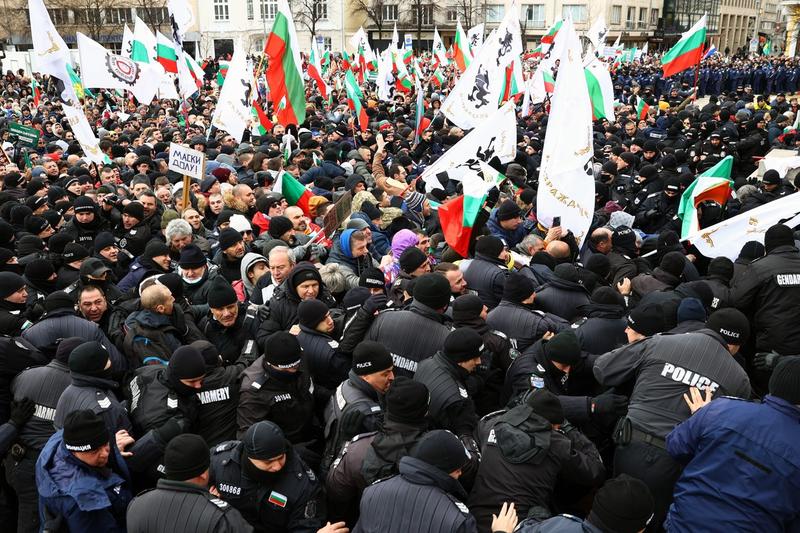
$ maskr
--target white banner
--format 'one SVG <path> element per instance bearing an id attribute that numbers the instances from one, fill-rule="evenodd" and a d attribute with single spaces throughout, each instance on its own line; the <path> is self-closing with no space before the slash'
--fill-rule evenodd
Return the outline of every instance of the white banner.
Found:
<path id="1" fill-rule="evenodd" d="M 246 52 L 244 48 L 239 48 L 234 54 L 227 73 L 212 120 L 212 125 L 227 132 L 236 138 L 237 142 L 241 142 L 243 134 L 251 118 L 252 86 L 252 73 L 247 64 L 246 57 Z M 281 102 L 276 102 L 275 105 L 281 105 Z"/>
<path id="2" fill-rule="evenodd" d="M 422 177 L 426 184 L 426 191 L 443 188 L 436 175 L 445 171 L 450 179 L 460 180 L 462 175 L 467 171 L 476 172 L 481 170 L 480 161 L 488 162 L 493 157 L 498 157 L 501 163 L 506 163 L 512 160 L 516 154 L 516 126 L 515 103 L 511 100 L 498 110 L 482 124 L 467 135 L 445 153 L 423 172 Z"/>
<path id="3" fill-rule="evenodd" d="M 78 107 L 73 107 L 63 102 L 62 108 L 75 138 L 81 146 L 87 158 L 94 163 L 101 165 L 110 161 L 108 157 L 103 153 L 99 147 L 99 141 L 95 136 L 89 123 L 82 110 Z"/>
<path id="4" fill-rule="evenodd" d="M 200 180 L 204 179 L 204 153 L 176 143 L 170 143 L 168 168 L 174 172 Z"/>
<path id="5" fill-rule="evenodd" d="M 593 155 L 592 120 L 589 96 L 582 65 L 581 46 L 570 20 L 565 20 L 558 34 L 557 41 L 563 39 L 563 52 L 558 58 L 560 62 L 543 149 L 537 200 L 537 216 L 542 225 L 550 228 L 555 217 L 561 217 L 561 227 L 573 232 L 579 247 L 587 235 L 594 212 L 594 180 L 591 165 Z"/>

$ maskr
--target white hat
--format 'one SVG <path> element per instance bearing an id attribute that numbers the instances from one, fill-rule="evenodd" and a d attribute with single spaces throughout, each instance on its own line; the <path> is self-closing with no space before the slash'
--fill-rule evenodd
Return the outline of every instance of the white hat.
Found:
<path id="1" fill-rule="evenodd" d="M 230 217 L 229 226 L 230 227 L 241 233 L 247 231 L 252 231 L 252 227 L 249 221 L 242 214 L 236 214 Z"/>

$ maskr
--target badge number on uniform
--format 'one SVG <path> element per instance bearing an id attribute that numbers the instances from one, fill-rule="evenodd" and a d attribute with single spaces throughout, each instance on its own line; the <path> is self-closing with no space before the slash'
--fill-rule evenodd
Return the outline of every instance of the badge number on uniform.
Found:
<path id="1" fill-rule="evenodd" d="M 287 497 L 277 492 L 273 491 L 269 494 L 268 502 L 277 506 L 283 508 L 287 505 Z"/>

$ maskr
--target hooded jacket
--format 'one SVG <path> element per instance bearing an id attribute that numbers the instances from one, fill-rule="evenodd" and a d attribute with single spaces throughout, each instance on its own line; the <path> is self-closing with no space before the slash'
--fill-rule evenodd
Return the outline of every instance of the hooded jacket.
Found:
<path id="1" fill-rule="evenodd" d="M 258 262 L 260 261 L 268 264 L 267 259 L 262 255 L 257 253 L 249 252 L 242 258 L 240 269 L 241 271 L 241 279 L 234 283 L 234 289 L 236 290 L 238 299 L 243 302 L 249 300 L 250 296 L 255 288 L 253 283 L 248 278 L 247 273 L 250 268 Z"/>
<path id="2" fill-rule="evenodd" d="M 334 244 L 325 264 L 335 263 L 340 265 L 340 269 L 345 278 L 348 290 L 358 286 L 360 276 L 364 270 L 378 266 L 369 254 L 357 258 L 352 256 L 351 245 L 351 238 L 356 229 L 347 229 L 342 232 L 337 239 L 334 239 Z"/>

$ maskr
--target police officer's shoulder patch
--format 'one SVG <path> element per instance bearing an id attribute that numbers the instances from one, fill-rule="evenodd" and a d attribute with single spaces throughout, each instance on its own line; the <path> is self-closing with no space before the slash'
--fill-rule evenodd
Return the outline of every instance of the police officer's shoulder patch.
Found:
<path id="1" fill-rule="evenodd" d="M 575 516 L 567 514 L 560 514 L 562 515 L 557 515 L 559 516 L 567 519 L 574 522 L 581 523 L 583 522 L 583 520 Z"/>
<path id="2" fill-rule="evenodd" d="M 462 512 L 466 514 L 469 514 L 470 512 L 466 505 L 460 501 L 456 501 L 454 502 L 457 508 Z"/>
<path id="3" fill-rule="evenodd" d="M 238 441 L 228 441 L 217 445 L 212 452 L 214 454 L 218 454 L 229 450 L 235 447 Z"/>
<path id="4" fill-rule="evenodd" d="M 209 501 L 220 509 L 225 510 L 227 510 L 230 506 L 228 503 L 223 500 L 219 498 L 214 497 L 210 497 Z"/>

